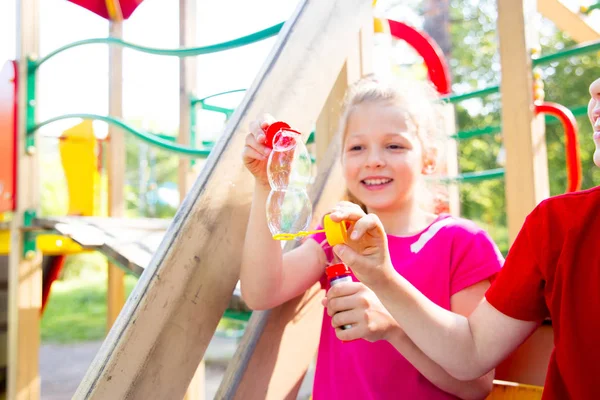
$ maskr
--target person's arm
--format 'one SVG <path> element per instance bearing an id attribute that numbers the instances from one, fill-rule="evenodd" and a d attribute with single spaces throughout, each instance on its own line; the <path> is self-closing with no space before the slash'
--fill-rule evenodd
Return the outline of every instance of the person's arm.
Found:
<path id="1" fill-rule="evenodd" d="M 270 189 L 267 173 L 268 156 L 272 150 L 265 145 L 266 136 L 265 131 L 275 120 L 272 116 L 266 115 L 250 124 L 250 132 L 246 137 L 246 143 L 242 155 L 245 166 L 255 178 L 255 188 L 243 249 L 240 275 L 242 298 L 251 309 L 265 309 L 274 307 L 302 293 L 318 280 L 323 273 L 327 258 L 323 250 L 315 240 L 310 239 L 293 251 L 283 254 L 280 242 L 273 239 L 267 223 L 266 204 Z"/>
<path id="2" fill-rule="evenodd" d="M 494 371 L 491 371 L 483 376 L 469 381 L 458 380 L 424 354 L 410 339 L 398 337 L 399 338 L 392 338 L 388 341 L 426 378 L 437 387 L 444 391 L 464 400 L 475 400 L 484 399 L 490 392 L 493 385 Z"/>
<path id="3" fill-rule="evenodd" d="M 281 247 L 281 242 L 273 239 L 267 224 L 265 204 L 270 190 L 263 185 L 257 184 L 254 193 L 243 250 L 240 278 L 242 298 L 249 308 L 256 310 L 272 308 L 285 302 L 301 294 L 317 282 L 323 273 L 327 261 L 324 251 L 315 240 L 310 239 L 292 251 L 283 254 Z"/>
<path id="4" fill-rule="evenodd" d="M 471 380 L 479 378 L 493 369 L 533 332 L 539 323 L 519 320 L 504 315 L 493 307 L 484 299 L 468 317 L 446 310 L 430 301 L 400 275 L 396 274 L 388 285 L 372 288 L 393 317 L 416 345 L 429 357 L 454 377 L 460 380 Z"/>
<path id="5" fill-rule="evenodd" d="M 421 351 L 410 339 L 396 340 L 392 339 L 390 342 L 416 369 L 432 383 L 441 389 L 462 399 L 484 399 L 491 392 L 495 372 L 493 369 L 482 376 L 468 381 L 460 380 L 456 379 Z M 464 316 L 468 316 L 478 304 L 491 284 L 486 280 L 473 285 L 455 294 L 451 298 L 451 311 Z"/>

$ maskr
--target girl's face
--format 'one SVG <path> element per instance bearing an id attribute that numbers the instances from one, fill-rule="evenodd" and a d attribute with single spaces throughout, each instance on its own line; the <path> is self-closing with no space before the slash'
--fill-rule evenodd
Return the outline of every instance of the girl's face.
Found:
<path id="1" fill-rule="evenodd" d="M 600 78 L 594 81 L 590 86 L 589 90 L 590 92 L 591 98 L 588 105 L 588 115 L 591 123 L 593 127 L 593 140 L 596 147 L 593 159 L 596 166 L 600 167 Z"/>
<path id="2" fill-rule="evenodd" d="M 372 211 L 386 211 L 401 208 L 413 199 L 416 185 L 424 169 L 423 147 L 414 127 L 406 120 L 406 115 L 400 107 L 392 103 L 384 102 L 367 102 L 354 107 L 347 121 L 345 142 L 342 152 L 342 160 L 347 187 L 352 194 Z"/>

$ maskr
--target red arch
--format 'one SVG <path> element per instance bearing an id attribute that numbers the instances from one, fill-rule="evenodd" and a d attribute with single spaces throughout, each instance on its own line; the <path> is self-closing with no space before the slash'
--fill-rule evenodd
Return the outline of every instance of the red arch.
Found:
<path id="1" fill-rule="evenodd" d="M 426 34 L 415 29 L 401 22 L 388 19 L 390 30 L 390 34 L 395 38 L 400 39 L 405 41 L 415 49 L 423 59 L 428 69 L 428 75 L 430 80 L 434 85 L 440 94 L 445 95 L 450 93 L 451 89 L 451 81 L 448 66 L 442 51 L 434 40 Z"/>
<path id="2" fill-rule="evenodd" d="M 552 115 L 559 119 L 565 129 L 566 147 L 566 158 L 567 176 L 568 184 L 566 192 L 573 192 L 578 191 L 581 187 L 582 174 L 578 143 L 576 119 L 570 110 L 562 105 L 550 102 L 535 103 L 535 110 L 536 114 L 544 113 Z"/>

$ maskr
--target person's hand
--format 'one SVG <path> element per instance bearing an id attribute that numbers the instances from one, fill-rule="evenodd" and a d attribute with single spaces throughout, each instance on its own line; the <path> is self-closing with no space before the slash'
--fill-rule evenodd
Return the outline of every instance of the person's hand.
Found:
<path id="1" fill-rule="evenodd" d="M 330 215 L 333 222 L 347 221 L 351 223 L 348 233 L 348 239 L 346 244 L 336 245 L 333 249 L 335 253 L 353 272 L 359 281 L 372 288 L 377 285 L 389 281 L 395 272 L 391 263 L 386 234 L 379 218 L 374 214 L 366 214 L 358 205 L 348 202 L 340 202 L 333 210 Z"/>
<path id="2" fill-rule="evenodd" d="M 244 164 L 249 171 L 253 174 L 258 184 L 269 187 L 267 172 L 267 162 L 271 149 L 265 145 L 266 137 L 265 133 L 269 126 L 276 121 L 271 115 L 266 114 L 250 123 L 250 132 L 246 137 L 246 143 L 242 154 Z"/>
<path id="3" fill-rule="evenodd" d="M 335 329 L 337 338 L 344 341 L 350 341 L 358 339 L 364 339 L 370 342 L 381 340 L 390 340 L 393 336 L 395 340 L 404 335 L 398 324 L 381 303 L 373 291 L 360 282 L 344 282 L 331 287 L 323 301 L 323 305 L 327 307 L 327 314 L 332 317 L 332 325 Z"/>

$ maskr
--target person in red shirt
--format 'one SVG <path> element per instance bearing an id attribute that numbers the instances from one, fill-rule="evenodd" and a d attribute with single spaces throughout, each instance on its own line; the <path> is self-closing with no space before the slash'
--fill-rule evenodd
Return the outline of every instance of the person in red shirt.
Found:
<path id="1" fill-rule="evenodd" d="M 509 253 L 504 266 L 479 305 L 468 317 L 455 314 L 434 304 L 391 268 L 388 256 L 386 239 L 376 215 L 366 215 L 356 208 L 336 209 L 331 219 L 355 221 L 350 239 L 346 245 L 335 246 L 334 251 L 352 270 L 357 278 L 373 291 L 412 341 L 428 356 L 458 380 L 472 380 L 493 369 L 531 335 L 544 319 L 550 318 L 554 329 L 554 347 L 549 364 L 542 399 L 600 399 L 600 186 L 588 190 L 556 196 L 542 201 L 528 216 Z M 591 99 L 588 106 L 588 115 L 593 126 L 593 140 L 595 144 L 594 163 L 600 168 L 600 78 L 590 85 Z M 346 332 L 339 329 L 337 336 L 344 341 Z M 328 294 L 328 298 L 337 296 L 334 286 Z"/>

